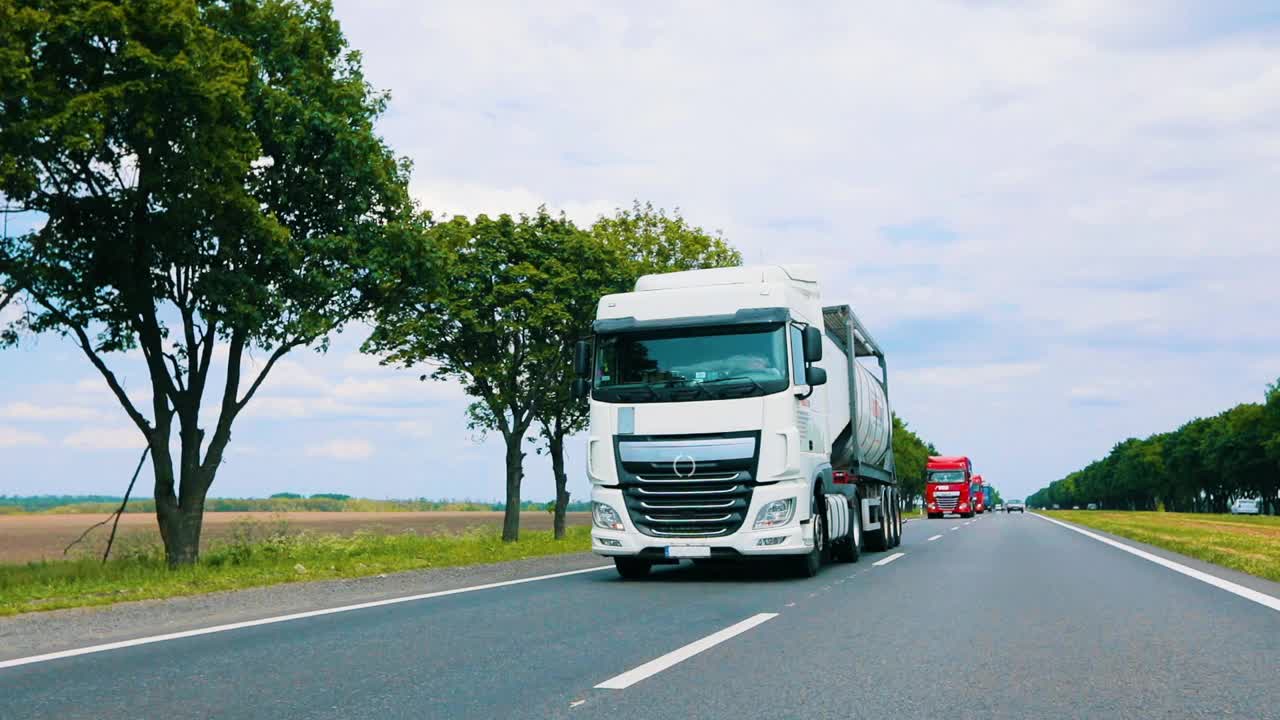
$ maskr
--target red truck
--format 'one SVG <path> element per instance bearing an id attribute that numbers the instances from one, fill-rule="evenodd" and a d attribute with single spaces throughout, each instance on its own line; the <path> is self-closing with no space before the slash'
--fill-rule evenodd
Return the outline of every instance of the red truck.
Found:
<path id="1" fill-rule="evenodd" d="M 940 518 L 949 513 L 958 513 L 963 517 L 973 517 L 975 510 L 975 499 L 973 495 L 973 479 L 972 464 L 966 456 L 929 456 L 926 466 L 926 488 L 925 495 L 928 518 Z"/>
<path id="2" fill-rule="evenodd" d="M 973 508 L 977 514 L 983 514 L 986 509 L 986 492 L 982 475 L 978 474 L 973 476 L 971 487 L 971 496 L 973 504 Z"/>

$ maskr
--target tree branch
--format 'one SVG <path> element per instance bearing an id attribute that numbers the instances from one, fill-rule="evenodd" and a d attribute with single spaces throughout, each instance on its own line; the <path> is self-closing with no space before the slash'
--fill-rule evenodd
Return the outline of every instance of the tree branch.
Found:
<path id="1" fill-rule="evenodd" d="M 242 410 L 251 399 L 265 379 L 276 362 L 285 354 L 295 347 L 307 344 L 311 340 L 300 337 L 282 344 L 274 351 L 261 371 L 250 386 L 243 399 L 236 403 L 236 412 Z"/>
<path id="2" fill-rule="evenodd" d="M 86 331 L 63 312 L 51 304 L 46 297 L 28 288 L 28 293 L 42 306 L 57 318 L 62 325 L 74 333 L 83 352 L 104 378 L 110 388 L 135 424 L 144 433 L 149 443 L 154 430 L 149 421 L 136 408 L 114 374 L 94 349 Z"/>

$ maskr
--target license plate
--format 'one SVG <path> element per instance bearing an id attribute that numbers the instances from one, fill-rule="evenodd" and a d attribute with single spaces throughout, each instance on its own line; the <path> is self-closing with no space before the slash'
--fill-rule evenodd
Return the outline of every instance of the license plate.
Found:
<path id="1" fill-rule="evenodd" d="M 706 558 L 711 556 L 711 548 L 708 546 L 668 546 L 665 553 L 667 558 Z"/>

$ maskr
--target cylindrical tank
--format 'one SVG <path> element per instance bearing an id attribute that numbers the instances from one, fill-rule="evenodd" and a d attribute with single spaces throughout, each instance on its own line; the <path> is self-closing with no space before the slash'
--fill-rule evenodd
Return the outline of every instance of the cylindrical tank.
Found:
<path id="1" fill-rule="evenodd" d="M 854 388 L 848 389 L 849 361 L 846 355 L 833 344 L 824 343 L 824 360 L 822 364 L 828 373 L 829 437 L 833 438 L 831 453 L 832 465 L 837 469 L 849 468 L 853 459 L 853 441 L 857 443 L 861 462 L 885 469 L 890 448 L 890 432 L 891 416 L 885 393 L 873 372 L 857 362 L 853 363 Z M 857 407 L 854 422 L 850 422 L 851 407 Z M 854 392 L 854 399 L 849 399 L 850 392 Z"/>

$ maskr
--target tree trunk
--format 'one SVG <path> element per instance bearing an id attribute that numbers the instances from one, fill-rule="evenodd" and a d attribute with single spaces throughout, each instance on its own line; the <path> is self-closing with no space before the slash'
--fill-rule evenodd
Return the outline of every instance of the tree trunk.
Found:
<path id="1" fill-rule="evenodd" d="M 522 447 L 524 432 L 514 432 L 503 435 L 506 445 L 506 507 L 504 517 L 502 540 L 506 542 L 518 541 L 519 534 L 521 495 L 521 486 L 523 475 L 523 459 L 525 454 Z"/>
<path id="2" fill-rule="evenodd" d="M 205 500 L 216 466 L 206 471 L 199 463 L 198 436 L 179 436 L 184 447 L 180 453 L 181 477 L 175 478 L 173 457 L 169 450 L 167 439 L 169 427 L 167 422 L 155 432 L 152 442 L 152 462 L 156 482 L 155 489 L 156 515 L 168 565 L 173 568 L 195 564 L 198 560 Z"/>
<path id="3" fill-rule="evenodd" d="M 555 539 L 563 539 L 565 535 L 566 518 L 567 506 L 569 502 L 569 494 L 567 490 L 567 475 L 565 470 L 564 453 L 564 433 L 554 435 L 548 439 L 548 448 L 551 455 L 556 491 L 553 526 Z"/>
<path id="4" fill-rule="evenodd" d="M 157 505 L 157 513 L 167 561 L 170 568 L 192 565 L 198 561 L 202 525 L 203 503 L 193 508 Z"/>

